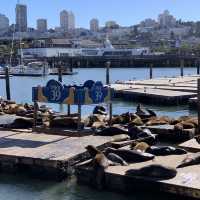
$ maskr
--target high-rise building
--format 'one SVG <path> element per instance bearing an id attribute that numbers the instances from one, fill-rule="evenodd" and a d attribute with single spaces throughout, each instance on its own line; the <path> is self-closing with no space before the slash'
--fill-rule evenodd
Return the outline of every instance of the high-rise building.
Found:
<path id="1" fill-rule="evenodd" d="M 0 15 L 0 30 L 5 30 L 9 28 L 9 20 L 5 15 L 1 14 Z"/>
<path id="2" fill-rule="evenodd" d="M 62 30 L 67 31 L 68 30 L 69 22 L 68 24 L 69 19 L 68 21 L 69 17 L 69 15 L 67 11 L 65 10 L 64 10 L 60 12 L 60 28 L 61 26 Z"/>
<path id="3" fill-rule="evenodd" d="M 38 19 L 37 22 L 37 30 L 40 32 L 46 32 L 47 30 L 47 20 L 45 19 Z"/>
<path id="4" fill-rule="evenodd" d="M 90 24 L 90 30 L 93 32 L 97 32 L 99 29 L 99 20 L 94 18 L 95 19 L 91 19 Z"/>
<path id="5" fill-rule="evenodd" d="M 73 12 L 70 11 L 68 14 L 68 30 L 74 30 L 75 28 L 75 17 L 73 13 Z"/>
<path id="6" fill-rule="evenodd" d="M 16 27 L 17 31 L 24 32 L 28 31 L 27 30 L 27 7 L 26 5 L 18 4 L 16 6 L 15 12 L 16 10 Z"/>
<path id="7" fill-rule="evenodd" d="M 165 10 L 163 13 L 158 16 L 158 21 L 160 26 L 163 27 L 174 27 L 176 23 L 176 18 L 175 18 L 170 14 L 168 10 Z"/>

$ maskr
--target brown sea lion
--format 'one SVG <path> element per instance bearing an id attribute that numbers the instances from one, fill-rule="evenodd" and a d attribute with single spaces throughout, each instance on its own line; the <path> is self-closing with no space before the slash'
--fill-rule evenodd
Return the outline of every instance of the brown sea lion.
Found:
<path id="1" fill-rule="evenodd" d="M 133 150 L 141 151 L 142 152 L 146 152 L 146 150 L 150 147 L 147 143 L 143 142 L 141 142 L 137 143 L 133 148 L 132 146 Z"/>
<path id="2" fill-rule="evenodd" d="M 193 165 L 197 165 L 200 164 L 200 152 L 196 153 L 194 153 L 186 156 L 186 157 L 177 167 L 177 168 L 181 168 Z"/>
<path id="3" fill-rule="evenodd" d="M 94 184 L 98 189 L 102 189 L 104 187 L 105 173 L 105 169 L 109 167 L 107 166 L 119 165 L 121 164 L 113 162 L 107 158 L 104 154 L 95 147 L 92 145 L 88 145 L 86 148 L 92 158 L 92 166 L 94 173 L 95 180 Z"/>
<path id="4" fill-rule="evenodd" d="M 177 173 L 176 169 L 169 167 L 164 166 L 156 164 L 152 164 L 138 169 L 131 169 L 126 171 L 126 175 L 128 176 L 145 177 L 153 178 L 161 180 L 170 179 L 175 177 Z"/>

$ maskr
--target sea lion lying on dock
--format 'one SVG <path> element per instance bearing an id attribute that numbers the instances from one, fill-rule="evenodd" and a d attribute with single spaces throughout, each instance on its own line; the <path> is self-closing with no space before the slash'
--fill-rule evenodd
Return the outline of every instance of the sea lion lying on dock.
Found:
<path id="1" fill-rule="evenodd" d="M 186 157 L 177 167 L 177 168 L 181 168 L 189 166 L 196 165 L 200 164 L 200 152 L 196 153 L 194 153 L 186 156 Z"/>
<path id="2" fill-rule="evenodd" d="M 128 126 L 128 133 L 131 139 L 136 139 L 148 137 L 152 137 L 152 139 L 156 140 L 156 136 L 154 134 L 153 135 L 149 129 L 143 129 L 139 127 L 135 126 L 132 126 L 130 123 Z"/>
<path id="3" fill-rule="evenodd" d="M 126 166 L 128 166 L 128 163 L 126 161 L 116 154 L 112 153 L 109 153 L 106 157 L 111 161 L 115 163 L 119 163 L 119 165 Z"/>
<path id="4" fill-rule="evenodd" d="M 128 163 L 141 162 L 142 162 L 154 159 L 155 156 L 151 154 L 147 153 L 143 153 L 135 150 L 119 149 L 110 148 L 110 147 L 105 150 L 105 154 L 108 155 L 109 153 L 113 153 L 119 156 Z"/>
<path id="5" fill-rule="evenodd" d="M 97 134 L 103 136 L 111 136 L 124 134 L 128 135 L 128 130 L 127 130 L 121 126 L 113 126 L 105 128 L 103 130 L 97 131 Z"/>
<path id="6" fill-rule="evenodd" d="M 178 155 L 187 154 L 187 150 L 186 152 L 184 149 L 172 147 L 173 146 L 149 146 L 146 150 L 145 152 L 152 154 L 156 156 L 161 156 L 174 155 Z"/>
<path id="7" fill-rule="evenodd" d="M 152 164 L 138 169 L 131 169 L 126 171 L 126 175 L 129 176 L 143 177 L 146 178 L 146 177 L 151 178 L 155 178 L 161 180 L 170 179 L 175 177 L 177 173 L 176 169 L 174 168 L 164 166 L 156 164 Z"/>

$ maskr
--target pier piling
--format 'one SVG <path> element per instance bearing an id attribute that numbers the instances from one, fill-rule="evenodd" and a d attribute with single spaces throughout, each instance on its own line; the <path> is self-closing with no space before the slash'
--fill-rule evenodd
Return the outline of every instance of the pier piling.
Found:
<path id="1" fill-rule="evenodd" d="M 110 70 L 111 62 L 109 61 L 107 62 L 106 63 L 106 84 L 109 85 L 110 83 Z"/>
<path id="2" fill-rule="evenodd" d="M 181 59 L 180 68 L 180 74 L 182 78 L 184 75 L 184 66 L 185 62 L 184 59 Z"/>
<path id="3" fill-rule="evenodd" d="M 150 67 L 149 76 L 151 80 L 153 77 L 153 64 L 150 64 Z"/>
<path id="4" fill-rule="evenodd" d="M 62 67 L 60 65 L 58 68 L 58 81 L 61 82 L 62 82 Z"/>
<path id="5" fill-rule="evenodd" d="M 10 90 L 10 86 L 9 73 L 9 69 L 7 66 L 5 69 L 5 74 L 6 86 L 6 90 L 7 100 L 11 100 Z"/>
<path id="6" fill-rule="evenodd" d="M 196 60 L 195 62 L 197 69 L 197 75 L 199 75 L 200 73 L 199 60 Z"/>

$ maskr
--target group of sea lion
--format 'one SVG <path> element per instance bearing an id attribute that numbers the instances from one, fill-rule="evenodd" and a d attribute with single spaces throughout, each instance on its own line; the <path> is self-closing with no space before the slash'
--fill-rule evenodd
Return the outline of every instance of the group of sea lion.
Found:
<path id="1" fill-rule="evenodd" d="M 8 128 L 32 128 L 33 126 L 34 110 L 34 106 L 30 104 L 27 103 L 23 104 L 18 104 L 14 101 L 9 100 L 5 100 L 2 98 L 0 98 L 0 115 L 13 115 L 17 117 L 11 123 L 7 124 L 1 124 L 1 127 Z M 49 116 L 49 115 L 54 113 L 53 112 L 51 109 L 44 105 L 41 105 L 43 106 L 38 107 L 37 111 L 38 123 L 42 124 Z"/>
<path id="2" fill-rule="evenodd" d="M 133 163 L 143 162 L 153 160 L 156 156 L 173 155 L 177 155 L 186 154 L 187 152 L 182 149 L 169 146 L 158 147 L 154 146 L 150 146 L 144 143 L 142 146 L 146 145 L 146 149 L 142 151 L 141 148 L 137 148 L 129 150 L 130 149 L 117 149 L 108 147 L 104 152 L 100 151 L 92 145 L 87 146 L 86 148 L 92 158 L 92 165 L 94 172 L 94 177 L 96 177 L 95 181 L 95 185 L 100 189 L 104 186 L 104 175 L 105 175 L 104 171 L 110 166 L 118 166 L 116 165 L 126 166 Z M 126 171 L 126 176 L 136 176 L 154 178 L 159 180 L 170 179 L 176 176 L 177 170 L 174 168 L 157 164 L 151 164 L 146 166 L 139 169 L 130 169 Z M 193 163 L 194 162 L 191 157 L 189 162 Z M 198 157 L 200 162 L 200 153 Z M 136 146 L 138 147 L 141 145 L 137 144 Z M 180 166 L 176 167 L 179 168 Z"/>

